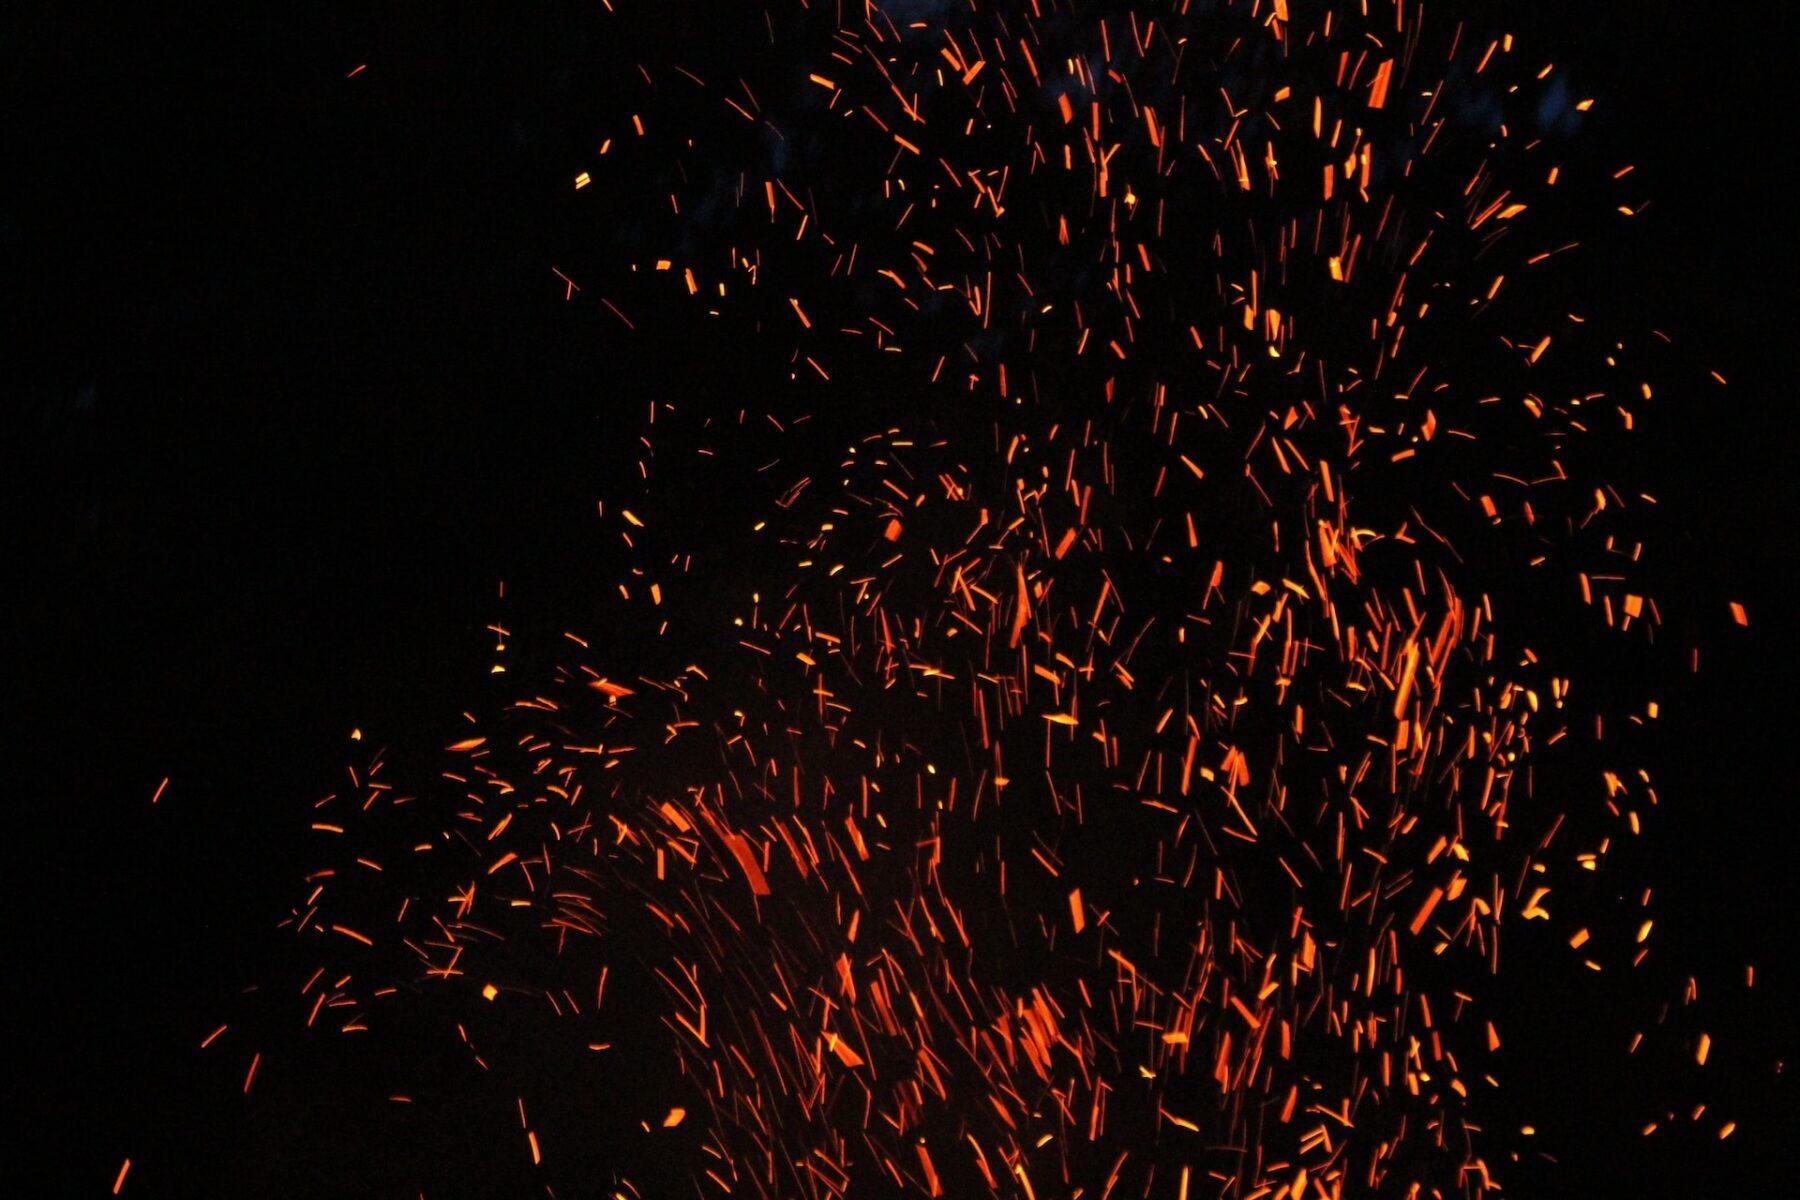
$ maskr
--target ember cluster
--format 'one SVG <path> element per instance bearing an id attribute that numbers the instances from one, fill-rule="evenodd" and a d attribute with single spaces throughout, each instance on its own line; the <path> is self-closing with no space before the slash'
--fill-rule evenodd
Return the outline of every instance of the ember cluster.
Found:
<path id="1" fill-rule="evenodd" d="M 1568 648 L 1604 639 L 1676 673 L 1693 665 L 1639 566 L 1656 503 L 1628 462 L 1639 413 L 1723 381 L 1679 373 L 1654 331 L 1606 329 L 1556 304 L 1574 210 L 1627 221 L 1639 202 L 1628 164 L 1582 178 L 1560 156 L 1588 109 L 1544 47 L 1517 43 L 1494 18 L 1407 1 L 793 3 L 720 16 L 722 50 L 635 63 L 571 179 L 569 202 L 634 212 L 554 271 L 562 296 L 611 330 L 685 321 L 698 354 L 728 342 L 783 369 L 770 394 L 657 398 L 623 436 L 634 470 L 601 485 L 595 516 L 623 555 L 608 622 L 564 634 L 554 669 L 505 670 L 515 634 L 497 624 L 496 685 L 447 733 L 437 769 L 403 775 L 371 751 L 309 816 L 319 859 L 281 928 L 301 969 L 261 989 L 256 1014 L 207 1040 L 259 1069 L 254 1029 L 299 1021 L 316 1035 L 441 1037 L 519 1108 L 519 1172 L 560 1195 L 1150 1197 L 1273 1200 L 1490 1195 L 1532 1149 L 1533 1128 L 1494 1120 L 1512 1032 L 1486 999 L 1519 944 L 1570 971 L 1629 972 L 1653 944 L 1647 897 L 1595 886 L 1614 843 L 1638 836 L 1659 798 L 1644 754 L 1660 716 L 1654 698 L 1576 676 Z M 513 1084 L 546 1056 L 599 1079 L 636 1064 L 592 1125 L 616 1161 L 607 1180 L 565 1178 L 540 1114 L 570 1101 Z M 1691 1114 L 1728 1137 L 1731 1114 Z M 1707 1059 L 1706 1035 L 1669 1051 Z"/>

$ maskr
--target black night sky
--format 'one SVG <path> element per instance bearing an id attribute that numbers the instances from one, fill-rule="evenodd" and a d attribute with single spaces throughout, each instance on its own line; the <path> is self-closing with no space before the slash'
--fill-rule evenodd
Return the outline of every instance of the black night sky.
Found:
<path id="1" fill-rule="evenodd" d="M 649 256 L 626 193 L 577 199 L 568 182 L 623 113 L 618 76 L 650 52 L 729 78 L 733 56 L 773 53 L 726 38 L 712 4 L 675 1 L 610 17 L 600 5 L 322 4 L 10 14 L 0 216 L 11 525 L 19 537 L 8 607 L 7 914 L 11 958 L 2 1193 L 103 1196 L 128 1156 L 127 1196 L 540 1196 L 505 1108 L 395 1117 L 378 1080 L 382 1061 L 413 1057 L 422 1079 L 453 1090 L 463 1067 L 420 1039 L 314 1059 L 272 1056 L 251 1098 L 240 1094 L 241 1066 L 195 1050 L 246 986 L 279 971 L 289 943 L 272 934 L 314 852 L 294 836 L 314 798 L 339 785 L 353 727 L 396 747 L 436 748 L 487 679 L 496 622 L 518 635 L 511 671 L 529 673 L 562 629 L 595 629 L 620 563 L 594 504 L 634 464 L 637 415 L 660 398 L 718 407 L 788 386 L 788 353 L 746 322 L 638 319 L 629 331 L 588 298 L 569 304 L 553 266 L 576 273 L 615 253 Z M 1509 1084 L 1543 1114 L 1593 1130 L 1580 1158 L 1508 1195 L 1773 1196 L 1792 1186 L 1795 1033 L 1793 596 L 1794 162 L 1784 85 L 1793 59 L 1792 17 L 1780 5 L 1738 10 L 1659 0 L 1637 5 L 1517 4 L 1506 26 L 1570 69 L 1598 102 L 1568 157 L 1633 163 L 1647 207 L 1635 220 L 1586 229 L 1581 291 L 1542 302 L 1655 325 L 1728 378 L 1636 444 L 1674 515 L 1660 545 L 1685 588 L 1744 603 L 1750 630 L 1708 641 L 1704 671 L 1671 683 L 1659 829 L 1639 861 L 1657 884 L 1658 954 L 1705 978 L 1731 980 L 1756 963 L 1755 991 L 1711 998 L 1721 1069 L 1703 1099 L 1743 1127 L 1729 1143 L 1645 1139 L 1607 1113 L 1622 1093 L 1662 1086 L 1651 1067 L 1612 1075 L 1637 1016 L 1596 1003 L 1579 1022 L 1521 1033 Z M 597 1082 L 543 1064 L 539 1083 L 579 1108 L 639 1085 L 630 1075 Z M 675 488 L 692 521 L 729 499 L 730 467 Z M 837 421 L 906 402 L 896 384 L 846 387 Z M 1561 972 L 1505 983 L 1526 1012 L 1538 986 L 1564 995 L 1589 981 Z M 1592 674 L 1633 669 L 1578 644 L 1563 649 Z M 714 559 L 726 576 L 753 547 L 722 546 Z M 596 1144 L 588 1196 L 609 1196 Z"/>

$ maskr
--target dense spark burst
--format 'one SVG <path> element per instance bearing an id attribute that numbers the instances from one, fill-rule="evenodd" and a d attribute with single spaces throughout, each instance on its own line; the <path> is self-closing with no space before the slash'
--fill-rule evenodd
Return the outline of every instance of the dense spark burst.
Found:
<path id="1" fill-rule="evenodd" d="M 1570 676 L 1557 647 L 1603 637 L 1690 668 L 1637 566 L 1646 496 L 1618 463 L 1638 409 L 1702 381 L 1670 378 L 1662 338 L 1602 329 L 1533 295 L 1570 249 L 1564 217 L 1594 203 L 1630 216 L 1629 170 L 1571 181 L 1556 154 L 1584 110 L 1553 66 L 1501 30 L 1404 2 L 814 4 L 756 13 L 760 47 L 725 77 L 678 60 L 642 63 L 622 123 L 572 175 L 577 198 L 636 196 L 641 222 L 610 231 L 587 269 L 558 265 L 558 286 L 611 321 L 733 322 L 792 370 L 781 395 L 657 401 L 640 432 L 639 476 L 599 505 L 626 552 L 612 631 L 568 636 L 567 664 L 466 715 L 436 779 L 397 779 L 375 752 L 312 815 L 321 859 L 285 926 L 306 969 L 263 1006 L 325 1033 L 416 1026 L 452 1037 L 504 1089 L 507 1055 L 637 1056 L 657 1083 L 606 1118 L 641 1130 L 609 1193 L 780 1196 L 1231 1196 L 1242 1200 L 1483 1194 L 1500 1188 L 1530 1133 L 1488 1121 L 1508 1030 L 1483 999 L 1512 939 L 1558 942 L 1571 970 L 1627 969 L 1649 952 L 1649 913 L 1620 917 L 1589 881 L 1658 799 L 1642 757 L 1658 706 Z M 531 1117 L 556 1095 L 518 1095 L 520 1169 L 555 1179 L 557 1149 Z M 748 539 L 750 571 L 720 575 L 718 541 Z M 685 515 L 696 471 L 734 490 Z M 240 1030 L 247 1092 L 262 1061 Z"/>

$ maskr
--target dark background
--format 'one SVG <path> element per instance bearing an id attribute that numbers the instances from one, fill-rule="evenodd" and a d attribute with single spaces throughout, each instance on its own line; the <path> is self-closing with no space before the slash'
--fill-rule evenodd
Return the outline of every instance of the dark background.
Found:
<path id="1" fill-rule="evenodd" d="M 18 536 L 5 652 L 13 716 L 5 803 L 8 938 L 5 1193 L 104 1195 L 123 1157 L 135 1160 L 126 1195 L 413 1194 L 407 1162 L 364 1128 L 357 1081 L 274 1074 L 255 1107 L 239 1096 L 240 1069 L 194 1052 L 227 996 L 257 977 L 304 862 L 289 836 L 304 805 L 336 783 L 352 726 L 430 743 L 486 675 L 493 619 L 525 629 L 582 628 L 610 581 L 592 503 L 628 460 L 616 438 L 651 396 L 768 385 L 752 347 L 643 325 L 635 335 L 563 300 L 557 255 L 605 228 L 573 226 L 562 198 L 608 100 L 602 63 L 630 60 L 631 27 L 584 7 L 253 4 L 223 19 L 138 12 L 25 14 L 1 47 L 10 103 L 0 206 L 10 529 Z M 1753 616 L 1750 634 L 1710 641 L 1705 672 L 1670 701 L 1679 734 L 1657 840 L 1658 950 L 1708 978 L 1718 1073 L 1713 1110 L 1741 1124 L 1733 1142 L 1641 1138 L 1607 1114 L 1629 1082 L 1549 1067 L 1537 1105 L 1594 1131 L 1582 1165 L 1544 1185 L 1587 1195 L 1710 1196 L 1788 1177 L 1776 1148 L 1800 1131 L 1774 1063 L 1795 1048 L 1792 914 L 1794 489 L 1788 414 L 1794 402 L 1793 141 L 1783 95 L 1794 43 L 1781 5 L 1744 12 L 1659 3 L 1521 6 L 1514 27 L 1565 53 L 1602 102 L 1584 136 L 1637 165 L 1650 205 L 1631 252 L 1602 253 L 1588 266 L 1626 309 L 1706 350 L 1731 387 L 1692 396 L 1678 435 L 1647 442 L 1681 515 L 1670 555 Z M 410 1154 L 449 1154 L 470 1194 L 515 1195 L 516 1134 L 501 1121 L 494 1181 L 481 1177 L 483 1121 L 405 1129 Z M 1636 1018 L 1602 1008 L 1544 1036 L 1553 1049 L 1618 1045 Z M 672 3 L 645 37 L 707 39 L 706 7 Z M 1726 995 L 1747 961 L 1759 964 L 1755 995 Z"/>

